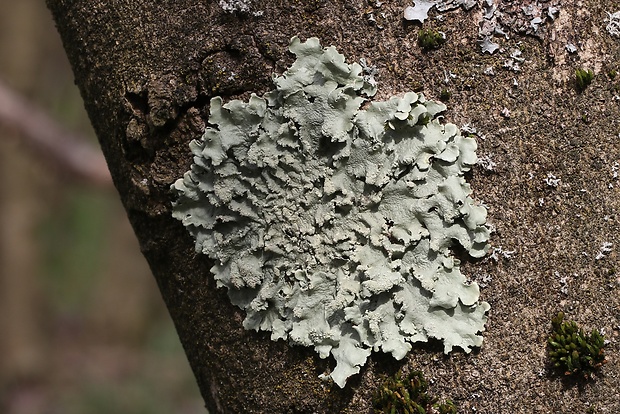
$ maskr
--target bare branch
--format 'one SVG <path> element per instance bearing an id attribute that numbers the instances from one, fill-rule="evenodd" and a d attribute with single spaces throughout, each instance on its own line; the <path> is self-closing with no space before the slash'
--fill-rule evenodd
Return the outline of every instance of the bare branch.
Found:
<path id="1" fill-rule="evenodd" d="M 44 111 L 30 103 L 17 93 L 12 90 L 0 79 L 0 124 L 14 130 L 17 134 L 28 146 L 34 152 L 45 162 L 52 165 L 57 170 L 74 178 L 102 187 L 111 187 L 112 181 L 108 168 L 102 153 L 87 143 L 85 139 L 65 129 L 47 115 Z"/>

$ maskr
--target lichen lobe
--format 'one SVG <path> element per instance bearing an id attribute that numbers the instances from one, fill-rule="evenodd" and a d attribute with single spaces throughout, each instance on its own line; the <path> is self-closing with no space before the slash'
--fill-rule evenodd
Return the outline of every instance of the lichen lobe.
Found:
<path id="1" fill-rule="evenodd" d="M 190 144 L 195 159 L 190 171 L 172 186 L 178 197 L 172 215 L 182 221 L 196 240 L 196 250 L 216 260 L 212 272 L 219 286 L 226 286 L 233 303 L 246 311 L 244 328 L 271 331 L 272 340 L 285 339 L 294 344 L 314 347 L 323 359 L 331 354 L 338 364 L 330 376 L 340 387 L 364 365 L 372 350 L 391 353 L 397 359 L 404 358 L 414 342 L 442 339 L 446 353 L 456 346 L 466 351 L 481 345 L 488 303 L 478 301 L 479 287 L 465 279 L 449 249 L 456 241 L 475 257 L 486 255 L 489 230 L 485 225 L 486 209 L 472 200 L 470 187 L 462 175 L 477 161 L 475 140 L 461 135 L 456 125 L 439 123 L 438 116 L 446 107 L 413 92 L 381 102 L 372 102 L 365 111 L 359 108 L 376 90 L 362 75 L 362 66 L 348 63 L 333 47 L 323 48 L 316 37 L 303 42 L 294 37 L 289 48 L 298 58 L 284 74 L 274 79 L 276 89 L 260 97 L 253 95 L 248 102 L 234 100 L 224 104 L 218 96 L 211 101 L 209 124 L 202 138 Z"/>

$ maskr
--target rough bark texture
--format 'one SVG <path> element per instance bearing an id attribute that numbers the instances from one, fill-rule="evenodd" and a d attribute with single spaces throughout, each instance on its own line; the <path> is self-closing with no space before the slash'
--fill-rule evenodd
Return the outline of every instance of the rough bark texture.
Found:
<path id="1" fill-rule="evenodd" d="M 510 413 L 584 412 L 590 407 L 601 413 L 620 412 L 620 371 L 618 333 L 620 310 L 620 281 L 616 268 L 619 230 L 620 182 L 613 177 L 612 164 L 620 159 L 618 91 L 620 81 L 609 74 L 620 67 L 620 42 L 605 31 L 604 18 L 618 6 L 612 1 L 561 2 L 559 19 L 545 24 L 537 38 L 513 34 L 501 43 L 507 51 L 484 56 L 476 42 L 481 10 L 445 12 L 443 21 L 430 19 L 423 25 L 445 31 L 448 42 L 439 50 L 425 53 L 416 45 L 419 26 L 403 23 L 402 10 L 409 2 L 386 1 L 376 12 L 383 29 L 368 21 L 367 11 L 377 3 L 362 1 L 255 1 L 251 10 L 264 12 L 260 17 L 247 13 L 226 13 L 216 1 L 48 0 L 93 124 L 98 135 L 116 185 L 171 314 L 209 410 L 213 413 L 304 413 L 371 412 L 372 395 L 385 373 L 421 368 L 432 381 L 432 391 L 456 402 L 461 413 Z M 262 93 L 270 89 L 272 72 L 281 73 L 292 60 L 286 49 L 291 36 L 319 37 L 324 45 L 334 45 L 351 61 L 364 57 L 380 70 L 379 99 L 417 89 L 436 99 L 444 88 L 451 93 L 446 119 L 457 124 L 471 123 L 479 130 L 479 156 L 489 155 L 497 165 L 491 172 L 478 167 L 470 178 L 476 196 L 489 206 L 490 219 L 497 229 L 493 245 L 515 251 L 514 257 L 466 264 L 464 272 L 486 283 L 481 297 L 493 305 L 482 350 L 471 355 L 456 353 L 445 357 L 434 344 L 415 348 L 402 362 L 376 353 L 361 374 L 351 379 L 343 391 L 316 378 L 333 363 L 319 358 L 310 350 L 270 341 L 267 333 L 246 332 L 241 325 L 243 317 L 209 276 L 210 261 L 194 253 L 193 242 L 181 224 L 171 217 L 171 185 L 192 163 L 187 143 L 202 134 L 210 96 L 247 97 L 249 92 Z M 551 319 L 559 309 L 588 329 L 604 329 L 608 338 L 608 362 L 598 380 L 577 387 L 546 371 L 546 343 Z M 594 69 L 597 78 L 582 94 L 574 88 L 574 69 L 581 67 Z M 523 51 L 520 73 L 502 68 L 513 47 Z M 605 241 L 613 243 L 613 251 L 598 261 L 594 258 Z M 544 182 L 549 173 L 561 179 L 556 188 Z M 580 48 L 577 54 L 569 54 L 564 48 L 569 41 Z M 487 67 L 494 67 L 494 75 L 484 74 Z M 510 117 L 500 114 L 507 107 Z"/>

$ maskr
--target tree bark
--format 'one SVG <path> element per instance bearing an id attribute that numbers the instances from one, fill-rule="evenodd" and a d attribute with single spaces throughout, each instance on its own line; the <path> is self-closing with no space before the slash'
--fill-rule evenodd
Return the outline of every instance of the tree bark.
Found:
<path id="1" fill-rule="evenodd" d="M 48 0 L 90 117 L 121 198 L 172 317 L 207 406 L 211 413 L 308 413 L 371 412 L 373 394 L 383 377 L 401 369 L 425 369 L 437 394 L 453 399 L 463 412 L 558 412 L 569 406 L 582 413 L 591 403 L 620 408 L 619 385 L 619 364 L 612 359 L 604 369 L 608 374 L 583 394 L 563 393 L 558 378 L 545 376 L 545 342 L 554 312 L 562 309 L 588 327 L 614 331 L 620 298 L 613 252 L 601 260 L 593 260 L 604 241 L 620 246 L 617 210 L 620 205 L 613 161 L 620 159 L 617 93 L 618 81 L 610 73 L 620 68 L 619 42 L 605 31 L 605 12 L 615 12 L 613 1 L 586 1 L 580 6 L 562 3 L 556 20 L 546 18 L 535 37 L 511 32 L 496 55 L 482 54 L 477 43 L 481 9 L 444 12 L 442 21 L 431 18 L 423 24 L 446 32 L 447 42 L 440 50 L 423 52 L 416 42 L 420 25 L 403 21 L 404 2 L 329 1 L 251 2 L 249 11 L 228 12 L 217 1 Z M 243 98 L 270 90 L 272 73 L 280 73 L 293 61 L 286 48 L 294 34 L 303 39 L 318 36 L 324 46 L 333 45 L 352 62 L 364 57 L 380 71 L 378 100 L 415 89 L 434 99 L 451 94 L 446 118 L 457 125 L 472 124 L 478 129 L 479 154 L 496 163 L 494 167 L 475 169 L 470 180 L 476 196 L 490 207 L 490 219 L 497 229 L 493 242 L 499 259 L 464 265 L 464 272 L 489 284 L 481 296 L 493 306 L 482 350 L 473 355 L 438 356 L 436 344 L 416 347 L 403 362 L 375 353 L 360 374 L 350 379 L 344 390 L 316 378 L 334 364 L 320 358 L 311 350 L 271 341 L 268 333 L 243 330 L 243 315 L 209 276 L 210 260 L 194 252 L 193 241 L 182 225 L 171 217 L 171 184 L 188 170 L 192 160 L 187 144 L 203 134 L 210 97 Z M 574 71 L 578 66 L 595 69 L 596 81 L 581 94 L 574 89 Z M 522 50 L 523 62 L 510 57 L 512 50 Z M 565 50 L 567 42 L 579 46 L 574 55 Z M 521 63 L 519 71 L 505 67 L 509 61 Z M 558 186 L 548 185 L 551 176 L 562 178 Z M 614 339 L 609 346 L 612 352 L 619 348 Z"/>

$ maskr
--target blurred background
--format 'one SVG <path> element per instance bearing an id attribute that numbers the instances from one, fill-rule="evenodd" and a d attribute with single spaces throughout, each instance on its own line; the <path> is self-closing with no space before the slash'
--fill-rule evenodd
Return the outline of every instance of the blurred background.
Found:
<path id="1" fill-rule="evenodd" d="M 114 189 L 101 178 L 82 177 L 58 162 L 50 163 L 50 151 L 14 124 L 0 117 L 0 325 L 0 413 L 11 414 L 60 413 L 64 414 L 129 413 L 205 413 L 197 387 L 171 321 Z M 42 0 L 0 1 L 0 86 L 18 94 L 0 101 L 6 110 L 12 101 L 24 99 L 32 108 L 17 115 L 28 120 L 39 109 L 73 136 L 75 147 L 90 146 L 96 155 L 99 150 L 51 16 Z"/>

